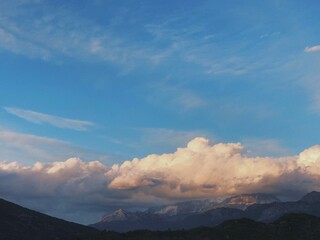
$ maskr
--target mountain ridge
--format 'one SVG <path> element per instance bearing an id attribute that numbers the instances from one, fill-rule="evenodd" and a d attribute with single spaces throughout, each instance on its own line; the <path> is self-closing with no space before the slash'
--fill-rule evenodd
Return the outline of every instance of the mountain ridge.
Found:
<path id="1" fill-rule="evenodd" d="M 44 240 L 42 239 L 51 240 L 73 240 L 79 237 L 82 237 L 96 233 L 98 231 L 90 227 L 52 217 L 33 210 L 28 209 L 16 204 L 0 198 L 0 233 L 1 239 L 10 240 Z"/>
<path id="2" fill-rule="evenodd" d="M 193 200 L 149 208 L 144 211 L 138 211 L 134 212 L 126 211 L 126 217 L 119 217 L 116 213 L 121 210 L 117 210 L 110 214 L 105 215 L 104 219 L 108 219 L 89 225 L 100 230 L 112 230 L 124 232 L 139 229 L 161 230 L 165 230 L 169 228 L 174 229 L 198 227 L 201 222 L 205 226 L 208 221 L 212 224 L 218 224 L 224 221 L 224 220 L 233 219 L 243 216 L 243 210 L 252 205 L 252 204 L 281 201 L 273 195 L 260 193 L 254 193 L 252 194 L 243 194 L 230 197 L 220 202 L 211 199 Z M 193 221 L 196 217 L 197 221 Z"/>
<path id="3" fill-rule="evenodd" d="M 103 232 L 98 235 L 82 239 L 83 240 L 106 240 L 110 239 L 115 240 L 151 240 L 176 240 L 180 239 L 189 240 L 206 240 L 210 239 L 219 240 L 281 240 L 315 240 L 320 239 L 320 218 L 309 214 L 293 213 L 290 214 L 286 214 L 271 223 L 264 223 L 255 221 L 251 219 L 245 218 L 230 220 L 226 221 L 215 227 L 200 227 L 187 230 L 173 230 L 161 231 L 139 230 L 123 233 L 111 232 L 113 231 Z"/>
<path id="4" fill-rule="evenodd" d="M 148 229 L 155 232 L 149 232 L 149 237 L 154 236 L 156 240 L 159 235 L 164 236 L 169 233 L 167 229 L 183 234 L 198 232 L 203 237 L 212 227 L 216 226 L 213 231 L 218 234 L 227 231 L 229 238 L 220 238 L 223 239 L 290 239 L 320 239 L 320 230 L 313 229 L 320 227 L 320 192 L 313 191 L 307 194 L 297 201 L 283 202 L 276 202 L 260 204 L 252 204 L 251 200 L 242 202 L 250 205 L 244 210 L 237 208 L 230 208 L 226 207 L 216 208 L 196 214 L 182 214 L 183 217 L 162 215 L 160 214 L 152 214 L 147 211 L 130 212 L 123 209 L 115 211 L 115 215 L 119 220 L 107 222 L 112 229 L 106 229 L 121 232 L 125 232 L 141 229 Z M 1 239 L 10 240 L 38 240 L 42 239 L 51 240 L 61 240 L 94 239 L 96 234 L 103 237 L 105 233 L 98 233 L 98 231 L 89 227 L 55 218 L 20 206 L 0 198 L 0 227 Z M 255 238 L 240 238 L 235 234 L 241 234 L 246 237 L 245 229 L 252 231 Z M 114 237 L 108 239 L 117 239 L 116 236 L 122 236 L 118 239 L 128 239 L 123 235 L 118 235 L 114 232 Z M 145 230 L 141 230 L 133 234 L 145 233 Z M 142 234 L 139 239 L 149 239 Z M 265 238 L 261 234 L 263 232 L 270 238 Z M 105 215 L 102 219 L 109 221 Z M 125 231 L 122 226 L 126 226 Z M 159 230 L 163 231 L 160 235 Z M 240 202 L 235 201 L 237 205 Z M 304 238 L 305 234 L 308 238 Z"/>

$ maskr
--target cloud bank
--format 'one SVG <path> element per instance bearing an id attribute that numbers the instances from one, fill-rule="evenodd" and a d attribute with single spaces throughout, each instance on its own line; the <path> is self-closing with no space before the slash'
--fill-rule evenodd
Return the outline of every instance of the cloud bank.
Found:
<path id="1" fill-rule="evenodd" d="M 32 166 L 25 166 L 15 162 L 0 162 L 0 192 L 2 196 L 9 196 L 14 199 L 29 198 L 37 198 L 37 203 L 43 199 L 48 202 L 66 202 L 74 207 L 89 212 L 95 209 L 101 216 L 109 207 L 122 206 L 145 206 L 155 201 L 163 201 L 193 198 L 210 197 L 208 198 L 223 197 L 233 194 L 256 192 L 266 192 L 284 196 L 293 193 L 301 194 L 313 190 L 320 190 L 319 184 L 320 178 L 320 145 L 314 146 L 294 156 L 276 158 L 264 157 L 248 157 L 244 154 L 243 147 L 240 143 L 222 143 L 212 144 L 205 138 L 197 137 L 188 143 L 186 147 L 178 149 L 173 153 L 159 155 L 153 154 L 141 159 L 136 158 L 125 162 L 108 167 L 98 161 L 84 162 L 78 158 L 71 158 L 62 162 L 42 163 L 38 162 Z M 65 210 L 60 209 L 62 218 Z M 53 204 L 52 208 L 57 207 Z"/>
<path id="2" fill-rule="evenodd" d="M 84 121 L 65 118 L 55 116 L 38 112 L 28 110 L 18 109 L 19 108 L 4 107 L 5 110 L 9 113 L 28 121 L 33 123 L 40 124 L 48 124 L 59 128 L 76 130 L 77 131 L 85 131 L 89 129 L 87 128 L 94 126 L 94 123 L 88 121 Z"/>
<path id="3" fill-rule="evenodd" d="M 243 146 L 239 143 L 220 143 L 212 145 L 206 138 L 196 138 L 189 142 L 186 148 L 180 148 L 174 153 L 159 155 L 150 155 L 145 158 L 127 161 L 120 165 L 114 165 L 107 175 L 111 181 L 108 187 L 112 189 L 125 190 L 133 189 L 159 197 L 172 198 L 197 197 L 221 197 L 233 194 L 238 194 L 246 192 L 278 192 L 296 189 L 298 191 L 307 188 L 311 189 L 315 186 L 306 186 L 303 184 L 305 177 L 310 177 L 310 171 L 315 165 L 308 161 L 310 155 L 315 154 L 320 156 L 320 152 L 313 153 L 316 151 L 312 148 L 305 151 L 311 151 L 307 158 L 304 151 L 300 157 L 295 156 L 278 158 L 262 157 L 246 157 L 243 153 Z M 296 179 L 295 187 L 287 180 L 292 178 Z M 299 184 L 301 179 L 301 187 Z"/>

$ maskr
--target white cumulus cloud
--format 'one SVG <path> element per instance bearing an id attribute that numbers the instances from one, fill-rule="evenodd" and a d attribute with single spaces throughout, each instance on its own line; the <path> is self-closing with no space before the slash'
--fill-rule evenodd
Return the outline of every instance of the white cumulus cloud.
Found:
<path id="1" fill-rule="evenodd" d="M 134 189 L 144 191 L 153 194 L 168 197 L 172 196 L 179 197 L 224 196 L 246 192 L 261 191 L 267 187 L 276 189 L 277 185 L 274 181 L 286 174 L 294 174 L 298 167 L 297 162 L 297 157 L 272 158 L 268 157 L 247 157 L 242 153 L 243 147 L 240 143 L 227 143 L 211 144 L 206 138 L 196 138 L 189 142 L 186 148 L 180 148 L 174 153 L 159 155 L 150 155 L 144 158 L 127 161 L 120 165 L 114 165 L 108 174 L 112 180 L 109 185 L 109 188 L 118 189 Z"/>
<path id="2" fill-rule="evenodd" d="M 316 52 L 320 51 L 320 45 L 315 45 L 317 46 L 307 47 L 305 48 L 305 52 L 309 53 Z"/>

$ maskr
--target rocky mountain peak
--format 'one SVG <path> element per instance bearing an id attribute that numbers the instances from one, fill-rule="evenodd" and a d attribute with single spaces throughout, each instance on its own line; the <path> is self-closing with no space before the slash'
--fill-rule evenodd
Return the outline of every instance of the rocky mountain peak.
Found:
<path id="1" fill-rule="evenodd" d="M 252 194 L 244 194 L 233 196 L 224 200 L 222 203 L 224 205 L 229 207 L 233 207 L 237 208 L 244 209 L 249 206 L 255 204 L 265 204 L 275 202 L 280 202 L 280 200 L 274 196 L 269 194 L 258 193 L 254 193 Z"/>
<path id="2" fill-rule="evenodd" d="M 314 203 L 320 203 L 320 192 L 313 191 L 307 194 L 303 197 L 302 197 L 300 201 L 313 204 Z"/>
<path id="3" fill-rule="evenodd" d="M 109 214 L 106 214 L 106 215 L 102 217 L 101 221 L 103 222 L 120 221 L 126 220 L 130 214 L 131 213 L 125 210 L 120 208 L 120 209 L 117 210 Z"/>
<path id="4" fill-rule="evenodd" d="M 147 209 L 147 213 L 162 215 L 172 216 L 180 214 L 188 214 L 205 212 L 206 211 L 214 208 L 217 203 L 213 200 L 209 199 L 205 199 L 201 200 L 193 200 L 181 202 L 176 203 L 162 206 L 155 207 Z"/>

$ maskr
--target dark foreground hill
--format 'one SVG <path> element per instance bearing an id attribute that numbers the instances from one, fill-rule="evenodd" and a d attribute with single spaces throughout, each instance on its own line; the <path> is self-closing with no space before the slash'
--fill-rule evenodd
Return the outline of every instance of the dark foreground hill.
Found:
<path id="1" fill-rule="evenodd" d="M 94 236 L 82 239 L 85 240 L 149 240 L 157 240 L 302 240 L 320 240 L 320 218 L 305 214 L 288 214 L 271 223 L 262 223 L 247 219 L 231 220 L 225 222 L 216 227 L 211 228 L 205 227 L 188 230 L 166 231 L 157 231 L 139 230 L 125 233 L 107 232 L 102 232 Z"/>
<path id="2" fill-rule="evenodd" d="M 7 201 L 0 199 L 0 239 L 3 240 L 72 240 L 77 239 L 80 237 L 88 236 L 98 232 L 98 231 L 89 227 L 55 218 L 38 212 L 27 209 Z"/>

